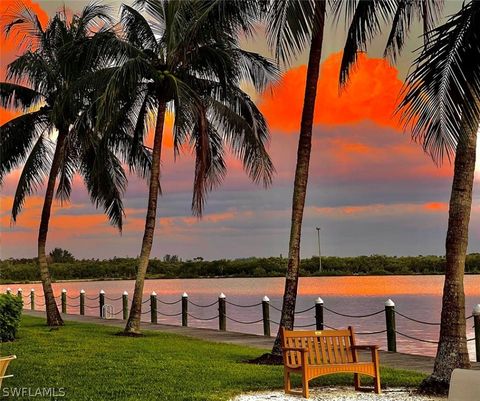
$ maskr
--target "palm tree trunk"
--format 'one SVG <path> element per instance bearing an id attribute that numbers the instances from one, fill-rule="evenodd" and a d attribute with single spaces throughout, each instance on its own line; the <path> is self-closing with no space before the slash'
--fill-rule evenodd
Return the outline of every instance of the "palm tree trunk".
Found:
<path id="1" fill-rule="evenodd" d="M 47 321 L 47 325 L 52 327 L 61 326 L 64 324 L 58 309 L 54 296 L 46 255 L 46 244 L 52 205 L 57 177 L 59 170 L 63 149 L 67 134 L 62 130 L 58 136 L 55 150 L 46 190 L 39 229 L 38 240 L 38 260 L 42 284 L 45 300 L 45 304 Z"/>
<path id="2" fill-rule="evenodd" d="M 124 330 L 124 334 L 140 334 L 141 311 L 143 294 L 144 283 L 149 261 L 154 235 L 156 219 L 157 203 L 160 187 L 159 183 L 161 154 L 163 134 L 166 106 L 166 102 L 160 102 L 157 113 L 151 170 L 149 190 L 148 206 L 144 233 L 141 252 L 138 264 L 134 293 L 128 321 Z"/>
<path id="3" fill-rule="evenodd" d="M 294 323 L 294 315 L 297 293 L 300 262 L 300 246 L 301 232 L 308 178 L 311 148 L 313 121 L 322 50 L 325 13 L 326 7 L 325 0 L 316 0 L 315 5 L 315 28 L 312 36 L 308 63 L 306 84 L 299 140 L 292 206 L 291 228 L 289 246 L 289 254 L 284 293 L 280 326 L 292 330 Z M 271 354 L 281 355 L 280 332 L 280 327 Z"/>
<path id="4" fill-rule="evenodd" d="M 448 227 L 446 241 L 446 268 L 442 304 L 440 336 L 433 372 L 431 376 L 425 380 L 421 387 L 429 392 L 447 391 L 452 371 L 456 368 L 469 368 L 470 364 L 466 339 L 464 280 L 465 261 L 468 243 L 468 231 L 472 202 L 472 193 L 475 167 L 477 132 L 478 127 L 466 130 L 466 136 L 459 142 L 456 152 L 452 189 L 450 201 Z"/>

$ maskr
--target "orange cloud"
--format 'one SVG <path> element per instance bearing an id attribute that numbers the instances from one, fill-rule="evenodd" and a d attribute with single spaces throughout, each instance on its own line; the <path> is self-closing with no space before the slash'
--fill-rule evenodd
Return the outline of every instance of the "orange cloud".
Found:
<path id="1" fill-rule="evenodd" d="M 322 63 L 319 81 L 317 88 L 317 99 L 315 109 L 314 123 L 331 125 L 348 124 L 369 120 L 379 125 L 401 129 L 398 118 L 393 116 L 397 103 L 397 98 L 403 83 L 398 77 L 398 70 L 383 59 L 369 58 L 362 53 L 359 57 L 358 66 L 352 74 L 347 88 L 340 93 L 338 83 L 341 53 L 335 53 L 330 56 Z M 306 66 L 301 66 L 286 72 L 279 83 L 272 90 L 272 94 L 264 95 L 260 102 L 260 108 L 272 128 L 284 132 L 298 132 L 301 117 L 306 77 Z"/>

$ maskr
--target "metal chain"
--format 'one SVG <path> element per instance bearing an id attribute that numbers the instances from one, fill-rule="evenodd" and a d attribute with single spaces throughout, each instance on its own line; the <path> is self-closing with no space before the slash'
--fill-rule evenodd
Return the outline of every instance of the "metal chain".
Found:
<path id="1" fill-rule="evenodd" d="M 105 297 L 105 299 L 112 301 L 117 301 L 122 299 L 124 297 L 122 296 L 115 298 Z"/>
<path id="2" fill-rule="evenodd" d="M 295 311 L 295 314 L 301 314 L 309 311 L 315 308 L 315 306 L 311 306 L 313 307 L 310 307 L 306 309 L 299 311 Z"/>
<path id="3" fill-rule="evenodd" d="M 384 310 L 380 310 L 376 312 L 364 315 L 352 315 L 340 313 L 328 308 L 324 306 L 324 309 L 332 313 L 343 317 L 354 318 L 364 318 L 374 316 L 384 312 Z"/>
<path id="4" fill-rule="evenodd" d="M 183 313 L 182 312 L 174 314 L 169 314 L 163 313 L 159 311 L 157 311 L 157 314 L 164 316 L 170 317 L 174 317 L 179 316 Z"/>
<path id="5" fill-rule="evenodd" d="M 384 330 L 369 332 L 355 332 L 355 335 L 368 335 L 381 334 L 386 332 L 387 331 L 385 328 Z"/>
<path id="6" fill-rule="evenodd" d="M 262 305 L 262 302 L 256 303 L 257 304 L 243 305 L 237 304 L 227 301 L 225 302 L 228 304 L 237 307 L 241 308 L 245 308 L 256 307 Z"/>
<path id="7" fill-rule="evenodd" d="M 429 325 L 438 326 L 441 324 L 439 323 L 427 322 L 418 320 L 407 316 L 397 311 L 395 311 L 395 313 L 401 316 L 406 319 L 417 323 Z"/>
<path id="8" fill-rule="evenodd" d="M 429 340 L 420 339 L 406 334 L 395 330 L 395 334 L 396 333 L 404 337 L 414 340 L 422 342 L 434 344 L 438 344 L 438 342 Z"/>
<path id="9" fill-rule="evenodd" d="M 250 325 L 251 324 L 255 324 L 263 321 L 263 318 L 255 321 L 247 322 L 243 321 L 239 321 L 228 316 L 226 316 L 227 319 L 240 324 Z"/>
<path id="10" fill-rule="evenodd" d="M 207 308 L 217 304 L 218 302 L 217 300 L 210 304 L 205 305 L 197 304 L 189 300 L 188 302 L 193 305 L 197 307 L 203 308 Z"/>
<path id="11" fill-rule="evenodd" d="M 163 301 L 159 299 L 157 299 L 157 301 L 163 304 L 169 305 L 173 305 L 178 303 L 182 301 L 182 299 L 176 300 L 178 301 L 171 302 Z"/>
<path id="12" fill-rule="evenodd" d="M 219 315 L 213 316 L 215 317 L 207 318 L 200 318 L 193 315 L 189 313 L 188 312 L 188 316 L 192 317 L 194 319 L 202 321 L 208 321 L 216 319 L 220 316 Z"/>

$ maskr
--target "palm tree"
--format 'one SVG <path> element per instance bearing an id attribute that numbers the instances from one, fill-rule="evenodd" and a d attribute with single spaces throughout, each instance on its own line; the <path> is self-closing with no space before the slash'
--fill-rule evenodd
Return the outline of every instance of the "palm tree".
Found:
<path id="1" fill-rule="evenodd" d="M 297 55 L 309 45 L 309 54 L 304 101 L 301 120 L 294 185 L 288 260 L 281 316 L 280 326 L 293 330 L 300 264 L 300 244 L 302 223 L 307 189 L 312 138 L 313 121 L 322 50 L 326 10 L 326 0 L 294 1 L 275 0 L 270 2 L 266 14 L 268 43 L 274 49 L 277 60 L 284 63 L 288 63 Z M 280 327 L 272 351 L 272 355 L 281 355 L 280 332 Z"/>
<path id="2" fill-rule="evenodd" d="M 103 207 L 111 222 L 121 230 L 123 215 L 122 197 L 127 181 L 123 167 L 114 152 L 132 148 L 132 135 L 128 135 L 128 125 L 120 132 L 115 133 L 118 137 L 113 148 L 112 136 L 108 130 L 101 137 L 94 128 L 96 115 L 95 99 L 99 96 L 101 78 L 95 75 L 106 60 L 98 50 L 99 44 L 111 37 L 112 33 L 98 25 L 109 24 L 108 8 L 94 3 L 85 7 L 80 15 L 74 15 L 69 21 L 65 11 L 57 13 L 44 30 L 34 12 L 21 5 L 10 17 L 10 21 L 5 27 L 6 34 L 20 38 L 19 46 L 26 45 L 27 51 L 8 66 L 7 82 L 0 83 L 0 105 L 21 110 L 25 113 L 1 126 L 0 150 L 0 184 L 7 173 L 23 165 L 12 207 L 12 221 L 16 221 L 27 196 L 37 191 L 47 178 L 47 182 L 38 235 L 38 261 L 45 299 L 47 323 L 50 327 L 64 325 L 55 301 L 45 250 L 54 193 L 63 202 L 69 199 L 72 188 L 72 181 L 75 173 L 82 175 L 93 202 Z M 146 173 L 149 163 L 149 154 L 139 149 L 129 163 L 133 169 L 140 164 Z M 102 73 L 103 78 L 109 74 Z"/>
<path id="3" fill-rule="evenodd" d="M 119 98 L 134 96 L 141 106 L 137 124 L 137 137 L 142 139 L 146 130 L 148 117 L 156 113 L 152 164 L 145 227 L 130 314 L 124 332 L 128 335 L 139 335 L 144 281 L 152 248 L 160 183 L 160 165 L 165 114 L 169 107 L 174 113 L 174 147 L 177 156 L 181 147 L 190 145 L 195 152 L 195 166 L 192 211 L 201 216 L 207 193 L 222 182 L 225 172 L 224 147 L 227 143 L 234 154 L 242 160 L 245 170 L 254 182 L 270 183 L 274 169 L 265 148 L 269 135 L 265 120 L 249 96 L 239 88 L 242 78 L 251 82 L 261 91 L 276 74 L 276 67 L 263 57 L 240 49 L 237 44 L 238 31 L 251 32 L 254 7 L 245 7 L 242 1 L 214 0 L 189 1 L 145 0 L 136 2 L 134 7 L 123 5 L 121 18 L 125 36 L 123 41 L 110 44 L 106 50 L 115 53 L 121 61 L 108 84 L 102 103 L 103 117 L 112 116 Z M 135 6 L 147 13 L 148 21 Z"/>
<path id="4" fill-rule="evenodd" d="M 415 64 L 415 68 L 408 78 L 405 94 L 401 104 L 404 121 L 412 126 L 413 135 L 433 157 L 439 163 L 446 155 L 449 159 L 455 155 L 452 189 L 450 200 L 448 225 L 446 241 L 446 267 L 442 303 L 440 335 L 433 373 L 422 383 L 421 388 L 427 392 L 447 391 L 452 371 L 456 368 L 466 368 L 470 367 L 466 338 L 465 300 L 463 283 L 474 178 L 477 134 L 480 124 L 480 32 L 478 28 L 480 21 L 480 1 L 471 1 L 445 23 L 429 33 L 429 39 Z"/>
<path id="5" fill-rule="evenodd" d="M 267 32 L 269 44 L 275 49 L 275 53 L 279 61 L 287 62 L 306 47 L 310 38 L 310 51 L 307 72 L 307 80 L 301 124 L 294 188 L 288 262 L 280 326 L 292 329 L 294 324 L 294 318 L 300 263 L 300 250 L 301 228 L 306 194 L 311 146 L 311 137 L 313 122 L 313 116 L 321 55 L 326 6 L 323 0 L 299 1 L 271 0 L 267 13 Z M 403 46 L 404 38 L 410 27 L 412 15 L 418 14 L 422 19 L 425 29 L 429 29 L 437 18 L 442 1 L 428 0 L 363 0 L 353 1 L 335 0 L 331 2 L 332 12 L 337 18 L 343 13 L 352 20 L 347 37 L 347 42 L 342 60 L 341 81 L 344 85 L 347 79 L 350 67 L 355 63 L 358 51 L 365 50 L 366 43 L 379 33 L 382 26 L 382 21 L 392 20 L 392 27 L 385 53 L 394 59 Z M 281 355 L 280 328 L 272 351 L 272 355 Z"/>
<path id="6" fill-rule="evenodd" d="M 468 367 L 470 363 L 466 344 L 465 307 L 463 279 L 468 238 L 468 227 L 470 215 L 475 164 L 476 138 L 480 121 L 479 90 L 479 35 L 477 27 L 480 17 L 480 2 L 472 1 L 465 6 L 444 25 L 434 29 L 444 2 L 429 0 L 406 1 L 402 0 L 389 5 L 385 2 L 380 2 L 376 5 L 359 2 L 354 14 L 345 46 L 340 75 L 340 84 L 346 84 L 351 66 L 355 63 L 357 51 L 366 50 L 366 43 L 380 32 L 379 20 L 392 21 L 392 28 L 388 40 L 385 54 L 394 60 L 401 50 L 411 23 L 416 16 L 423 21 L 424 33 L 424 49 L 413 65 L 415 69 L 409 76 L 401 105 L 404 121 L 412 130 L 413 138 L 422 144 L 426 152 L 430 153 L 434 161 L 440 164 L 445 155 L 450 160 L 455 153 L 454 173 L 450 203 L 446 247 L 446 266 L 439 345 L 432 375 L 423 382 L 421 388 L 427 392 L 447 392 L 452 370 L 457 367 Z"/>

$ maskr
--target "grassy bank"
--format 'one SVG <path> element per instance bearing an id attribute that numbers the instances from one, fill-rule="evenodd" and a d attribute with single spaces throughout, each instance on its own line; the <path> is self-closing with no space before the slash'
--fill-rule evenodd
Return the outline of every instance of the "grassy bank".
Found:
<path id="1" fill-rule="evenodd" d="M 210 277 L 269 277 L 284 276 L 287 262 L 286 258 L 274 257 L 268 258 L 252 258 L 232 260 L 198 261 L 167 261 L 156 259 L 150 260 L 147 278 L 187 278 Z M 437 256 L 396 257 L 379 255 L 346 257 L 322 257 L 322 275 L 380 275 L 403 274 L 443 274 L 445 267 L 445 258 Z M 77 280 L 94 279 L 98 280 L 113 279 L 134 279 L 136 271 L 136 258 L 115 258 L 107 260 L 76 260 L 60 263 L 51 263 L 51 272 L 54 280 Z M 38 268 L 34 259 L 28 259 L 16 260 L 11 259 L 0 261 L 0 282 L 7 283 L 16 282 L 39 281 L 39 276 Z M 318 257 L 301 260 L 301 277 L 314 276 L 319 275 Z M 466 262 L 466 273 L 480 273 L 480 254 L 468 254 Z"/>
<path id="2" fill-rule="evenodd" d="M 40 318 L 23 317 L 18 341 L 1 345 L 0 354 L 16 354 L 19 359 L 12 363 L 9 372 L 15 376 L 5 380 L 3 391 L 17 387 L 42 388 L 64 389 L 66 396 L 58 399 L 79 401 L 93 400 L 97 401 L 130 400 L 154 401 L 196 400 L 200 401 L 226 400 L 239 393 L 258 390 L 278 389 L 282 387 L 282 368 L 278 366 L 257 366 L 241 362 L 258 356 L 262 351 L 235 345 L 217 344 L 159 332 L 147 332 L 144 338 L 128 338 L 115 336 L 117 328 L 69 322 L 66 327 L 51 332 Z M 382 384 L 389 386 L 416 386 L 425 377 L 421 374 L 382 368 Z M 351 375 L 332 375 L 316 381 L 312 385 L 339 384 L 352 385 Z M 51 398 L 35 397 L 37 401 Z M 23 399 L 13 397 L 9 399 Z"/>

